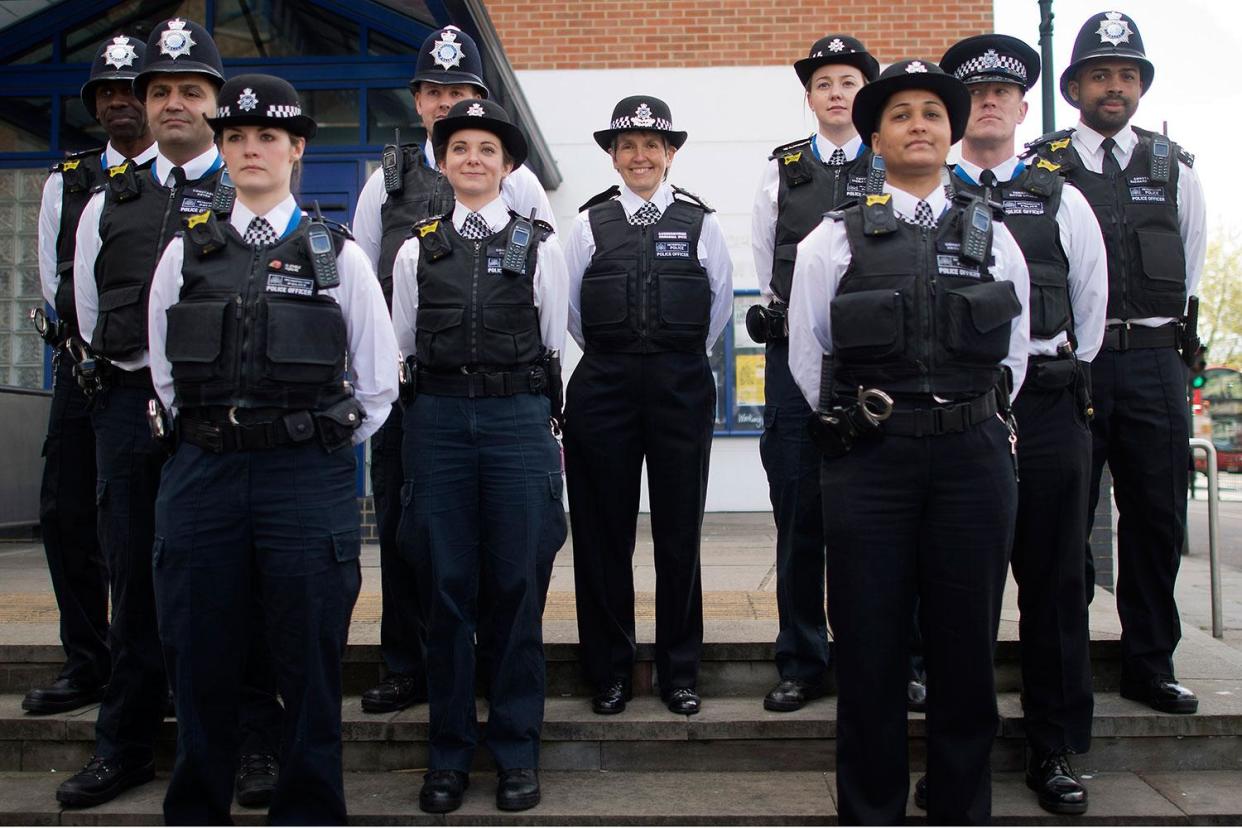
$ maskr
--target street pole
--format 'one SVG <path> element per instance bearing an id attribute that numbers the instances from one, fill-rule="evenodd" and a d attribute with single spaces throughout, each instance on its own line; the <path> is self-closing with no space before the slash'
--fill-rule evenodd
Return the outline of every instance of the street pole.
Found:
<path id="1" fill-rule="evenodd" d="M 1042 92 L 1043 130 L 1045 134 L 1055 131 L 1055 97 L 1057 85 L 1053 70 L 1053 51 L 1052 46 L 1053 24 L 1052 0 L 1037 0 L 1040 10 L 1040 31 Z"/>

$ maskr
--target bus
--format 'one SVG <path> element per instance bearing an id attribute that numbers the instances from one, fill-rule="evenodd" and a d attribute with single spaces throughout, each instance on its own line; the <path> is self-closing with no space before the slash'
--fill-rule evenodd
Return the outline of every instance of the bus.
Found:
<path id="1" fill-rule="evenodd" d="M 1232 368 L 1217 366 L 1207 368 L 1193 384 L 1191 391 L 1191 407 L 1193 420 L 1192 433 L 1194 437 L 1209 439 L 1216 448 L 1218 472 L 1242 472 L 1242 373 Z M 1206 458 L 1195 454 L 1195 466 L 1198 471 L 1206 471 Z"/>

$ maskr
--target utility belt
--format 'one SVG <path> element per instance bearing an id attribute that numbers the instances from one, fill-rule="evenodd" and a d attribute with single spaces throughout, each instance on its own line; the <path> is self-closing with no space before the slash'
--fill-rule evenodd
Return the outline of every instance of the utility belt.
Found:
<path id="1" fill-rule="evenodd" d="M 551 405 L 551 417 L 554 433 L 560 434 L 564 399 L 559 352 L 546 350 L 537 361 L 524 368 L 512 370 L 468 370 L 463 367 L 460 372 L 433 372 L 419 367 L 414 356 L 407 357 L 401 365 L 400 402 L 407 407 L 412 404 L 419 394 L 468 398 L 505 397 L 523 393 L 540 394 L 548 397 Z"/>
<path id="2" fill-rule="evenodd" d="M 784 342 L 788 339 L 787 304 L 774 298 L 766 307 L 758 304 L 751 307 L 747 312 L 745 322 L 747 331 L 752 340 L 759 344 Z"/>
<path id="3" fill-rule="evenodd" d="M 218 454 L 242 451 L 262 450 L 307 442 L 316 438 L 329 454 L 350 443 L 354 432 L 365 417 L 365 411 L 355 398 L 349 397 L 321 411 L 270 409 L 245 409 L 214 407 L 187 409 L 177 416 L 174 435 L 161 435 L 158 431 L 166 428 L 166 422 L 151 422 L 153 435 L 158 439 L 182 440 L 210 452 Z M 154 413 L 149 409 L 148 418 L 159 417 L 163 412 Z"/>
<path id="4" fill-rule="evenodd" d="M 1029 356 L 1024 388 L 1028 386 L 1042 390 L 1053 391 L 1069 388 L 1084 370 L 1077 359 L 1052 356 Z"/>
<path id="5" fill-rule="evenodd" d="M 1108 326 L 1104 333 L 1102 350 L 1121 351 L 1179 346 L 1180 338 L 1177 324 L 1172 322 L 1154 328 L 1126 323 L 1119 323 Z"/>
<path id="6" fill-rule="evenodd" d="M 1000 411 L 998 389 L 961 403 L 938 404 L 925 408 L 895 408 L 883 424 L 883 433 L 899 436 L 921 437 L 964 432 L 990 419 Z"/>

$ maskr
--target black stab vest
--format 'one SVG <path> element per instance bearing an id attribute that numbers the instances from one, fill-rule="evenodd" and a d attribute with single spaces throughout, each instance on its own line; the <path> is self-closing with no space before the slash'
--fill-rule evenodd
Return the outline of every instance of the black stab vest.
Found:
<path id="1" fill-rule="evenodd" d="M 771 289 L 779 301 L 787 303 L 790 293 L 798 243 L 823 220 L 824 213 L 844 207 L 847 203 L 861 199 L 866 191 L 867 178 L 873 156 L 869 148 L 842 166 L 830 166 L 814 156 L 810 139 L 799 143 L 778 148 L 771 156 L 777 163 L 779 181 L 777 205 L 778 210 L 774 243 Z"/>
<path id="2" fill-rule="evenodd" d="M 73 271 L 76 243 L 76 228 L 87 204 L 105 178 L 101 159 L 102 147 L 74 154 L 51 167 L 52 172 L 61 176 L 63 188 L 61 203 L 61 215 L 56 244 L 56 269 L 58 280 L 54 303 L 57 316 L 66 323 L 69 335 L 80 337 L 74 292 Z"/>
<path id="3" fill-rule="evenodd" d="M 106 197 L 99 228 L 102 243 L 95 265 L 95 277 L 99 298 L 98 317 L 91 343 L 93 350 L 112 360 L 132 359 L 147 348 L 147 309 L 150 284 L 158 261 L 168 243 L 182 226 L 183 219 L 209 210 L 223 167 L 201 179 L 170 189 L 155 181 L 147 164 L 139 167 L 130 162 L 110 169 L 107 174 Z"/>
<path id="4" fill-rule="evenodd" d="M 176 404 L 183 409 L 207 406 L 320 410 L 350 395 L 344 385 L 348 341 L 344 317 L 337 301 L 316 288 L 306 234 L 309 219 L 304 216 L 296 229 L 272 247 L 249 247 L 227 222 L 210 218 L 224 244 L 203 243 L 211 231 L 199 223 L 185 235 L 186 247 L 182 270 L 183 283 L 178 302 L 167 310 L 166 354 L 172 366 Z M 333 238 L 338 254 L 345 235 L 334 228 Z"/>
<path id="5" fill-rule="evenodd" d="M 388 306 L 391 311 L 393 269 L 397 253 L 415 225 L 435 216 L 441 216 L 453 209 L 454 194 L 446 178 L 438 171 L 428 166 L 422 146 L 415 144 L 405 144 L 398 149 L 402 153 L 403 175 L 398 189 L 387 191 L 387 198 L 380 207 L 382 235 L 377 275 Z"/>
<path id="6" fill-rule="evenodd" d="M 1030 333 L 1032 338 L 1051 339 L 1063 331 L 1073 334 L 1072 308 L 1068 280 L 1069 262 L 1063 247 L 1056 218 L 1060 205 L 1064 180 L 1053 170 L 1039 166 L 1037 160 L 1034 166 L 1027 166 L 1017 179 L 999 184 L 992 189 L 992 200 L 1001 204 L 1005 216 L 1004 222 L 1023 252 L 1030 274 Z M 950 177 L 957 191 L 981 197 L 985 188 L 965 181 L 955 174 Z"/>
<path id="7" fill-rule="evenodd" d="M 510 222 L 501 231 L 479 241 L 463 239 L 447 216 L 417 226 L 413 234 L 420 244 L 417 274 L 416 357 L 420 368 L 437 372 L 468 370 L 510 370 L 530 365 L 540 358 L 543 348 L 538 311 L 534 299 L 534 280 L 538 248 L 551 234 L 551 227 L 541 222 L 535 225 L 535 234 L 528 249 L 525 274 L 520 276 L 502 270 L 501 263 L 509 230 L 517 216 L 511 213 Z"/>
<path id="8" fill-rule="evenodd" d="M 672 351 L 703 354 L 706 349 L 712 298 L 709 277 L 698 258 L 698 245 L 706 209 L 699 204 L 676 197 L 655 225 L 635 226 L 629 223 L 619 199 L 610 199 L 589 208 L 588 215 L 596 250 L 582 277 L 580 297 L 581 323 L 586 352 L 643 353 Z"/>
<path id="9" fill-rule="evenodd" d="M 836 389 L 850 395 L 860 386 L 877 388 L 895 396 L 932 394 L 948 399 L 968 399 L 995 389 L 1003 378 L 1002 362 L 1009 350 L 1010 322 L 1023 311 L 1012 283 L 994 280 L 987 268 L 961 257 L 961 227 L 973 204 L 958 198 L 940 219 L 934 231 L 896 220 L 890 202 L 853 206 L 830 216 L 844 223 L 852 258 L 830 306 Z M 984 260 L 992 262 L 990 242 Z"/>

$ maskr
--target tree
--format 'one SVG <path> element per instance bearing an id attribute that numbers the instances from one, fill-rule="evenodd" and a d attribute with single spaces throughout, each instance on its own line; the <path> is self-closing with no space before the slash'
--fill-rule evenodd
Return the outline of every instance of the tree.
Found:
<path id="1" fill-rule="evenodd" d="M 1204 345 L 1208 347 L 1207 361 L 1209 365 L 1223 365 L 1242 370 L 1242 234 L 1237 227 L 1221 228 L 1211 233 L 1200 288 L 1199 333 Z"/>

